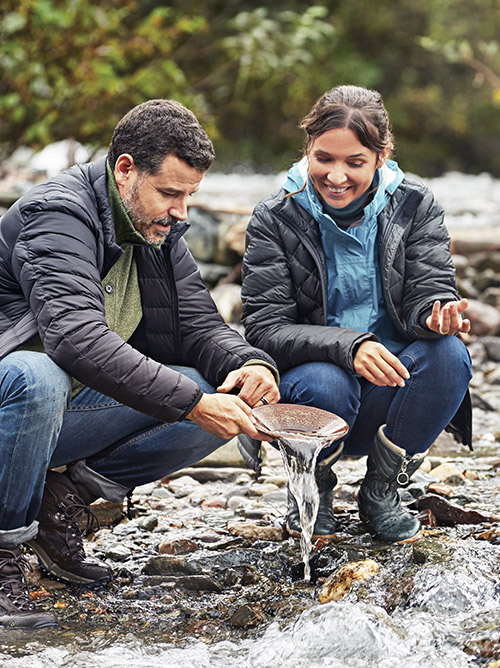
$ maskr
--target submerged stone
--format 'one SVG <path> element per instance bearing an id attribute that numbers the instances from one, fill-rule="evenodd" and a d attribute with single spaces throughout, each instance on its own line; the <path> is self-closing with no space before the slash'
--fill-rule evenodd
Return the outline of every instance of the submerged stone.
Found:
<path id="1" fill-rule="evenodd" d="M 261 606 L 245 604 L 235 611 L 231 617 L 230 622 L 233 626 L 242 627 L 253 627 L 267 621 L 267 618 L 260 608 Z"/>
<path id="2" fill-rule="evenodd" d="M 379 564 L 375 561 L 370 559 L 360 561 L 347 563 L 328 578 L 322 587 L 318 597 L 321 603 L 326 603 L 342 599 L 351 589 L 353 582 L 358 581 L 365 581 L 374 575 L 379 571 Z"/>

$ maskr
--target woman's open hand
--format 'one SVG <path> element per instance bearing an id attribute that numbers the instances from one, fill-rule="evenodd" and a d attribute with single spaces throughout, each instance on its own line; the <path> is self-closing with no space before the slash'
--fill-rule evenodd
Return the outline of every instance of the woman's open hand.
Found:
<path id="1" fill-rule="evenodd" d="M 399 359 L 388 350 L 383 344 L 371 340 L 361 343 L 354 358 L 354 368 L 357 373 L 372 383 L 378 386 L 404 387 L 405 383 L 404 380 L 409 378 L 409 372 Z"/>
<path id="2" fill-rule="evenodd" d="M 426 322 L 427 327 L 432 331 L 440 334 L 452 336 L 459 332 L 467 334 L 470 330 L 470 320 L 462 318 L 462 314 L 468 306 L 468 300 L 464 298 L 459 301 L 455 301 L 447 302 L 442 308 L 440 301 L 436 300 L 433 305 L 432 313 L 427 317 Z"/>

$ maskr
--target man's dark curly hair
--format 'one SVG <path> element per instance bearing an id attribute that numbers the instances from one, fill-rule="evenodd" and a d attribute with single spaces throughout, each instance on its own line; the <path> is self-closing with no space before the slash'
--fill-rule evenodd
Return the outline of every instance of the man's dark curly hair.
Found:
<path id="1" fill-rule="evenodd" d="M 108 159 L 112 170 L 119 156 L 126 153 L 131 155 L 138 170 L 146 174 L 154 174 L 158 173 L 166 156 L 172 154 L 200 172 L 205 172 L 211 165 L 215 157 L 214 148 L 206 133 L 193 113 L 177 101 L 162 99 L 154 99 L 140 104 L 129 111 L 118 123 L 114 131 L 108 153 Z"/>

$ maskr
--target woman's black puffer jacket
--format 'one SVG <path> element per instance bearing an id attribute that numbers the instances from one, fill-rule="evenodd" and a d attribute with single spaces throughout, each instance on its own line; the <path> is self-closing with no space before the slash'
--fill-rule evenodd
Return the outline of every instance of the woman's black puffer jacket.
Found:
<path id="1" fill-rule="evenodd" d="M 374 334 L 327 326 L 327 272 L 318 223 L 301 207 L 281 189 L 259 203 L 255 209 L 247 231 L 247 246 L 243 264 L 243 320 L 247 340 L 267 351 L 276 361 L 281 372 L 306 362 L 315 361 L 331 362 L 353 371 L 353 361 L 357 346 L 366 339 L 375 339 Z M 428 188 L 417 180 L 405 178 L 379 216 L 379 247 L 383 292 L 388 312 L 401 336 L 409 341 L 419 338 L 434 338 L 440 336 L 425 328 L 425 319 L 431 311 L 433 302 L 438 299 L 443 303 L 459 299 L 455 281 L 455 273 L 449 250 L 449 236 L 443 221 L 443 211 Z M 468 394 L 449 429 L 463 442 L 471 445 L 471 418 L 470 399 Z"/>
<path id="2" fill-rule="evenodd" d="M 128 344 L 107 327 L 101 282 L 123 251 L 115 242 L 114 225 L 108 196 L 105 159 L 94 163 L 77 166 L 37 186 L 20 199 L 3 217 L 0 223 L 0 358 L 18 348 L 38 332 L 50 358 L 78 381 L 123 403 L 166 422 L 182 420 L 202 397 L 201 388 L 193 381 L 163 365 L 174 364 L 195 367 L 214 386 L 219 385 L 230 371 L 255 358 L 274 365 L 268 354 L 252 347 L 223 321 L 203 283 L 193 258 L 182 236 L 188 225 L 177 223 L 161 248 L 135 247 L 134 254 L 137 263 L 143 318 Z"/>

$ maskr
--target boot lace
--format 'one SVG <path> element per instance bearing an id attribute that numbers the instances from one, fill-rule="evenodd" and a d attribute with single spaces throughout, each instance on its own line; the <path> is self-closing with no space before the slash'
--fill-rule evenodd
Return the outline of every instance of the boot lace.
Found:
<path id="1" fill-rule="evenodd" d="M 89 535 L 91 532 L 100 530 L 100 523 L 97 517 L 86 503 L 76 495 L 72 494 L 68 494 L 65 499 L 66 503 L 60 503 L 59 507 L 62 512 L 60 518 L 67 522 L 65 538 L 70 554 L 77 556 L 81 559 L 85 559 L 85 555 L 82 537 Z M 86 513 L 86 524 L 85 529 L 81 530 L 76 520 L 82 513 Z"/>
<path id="2" fill-rule="evenodd" d="M 3 555 L 6 553 L 11 556 L 0 556 L 0 592 L 3 593 L 20 612 L 31 612 L 35 607 L 28 594 L 28 587 L 25 574 L 27 570 L 32 572 L 33 568 L 25 556 L 21 552 L 17 553 L 6 550 L 2 550 Z M 6 575 L 4 571 L 13 571 Z"/>

